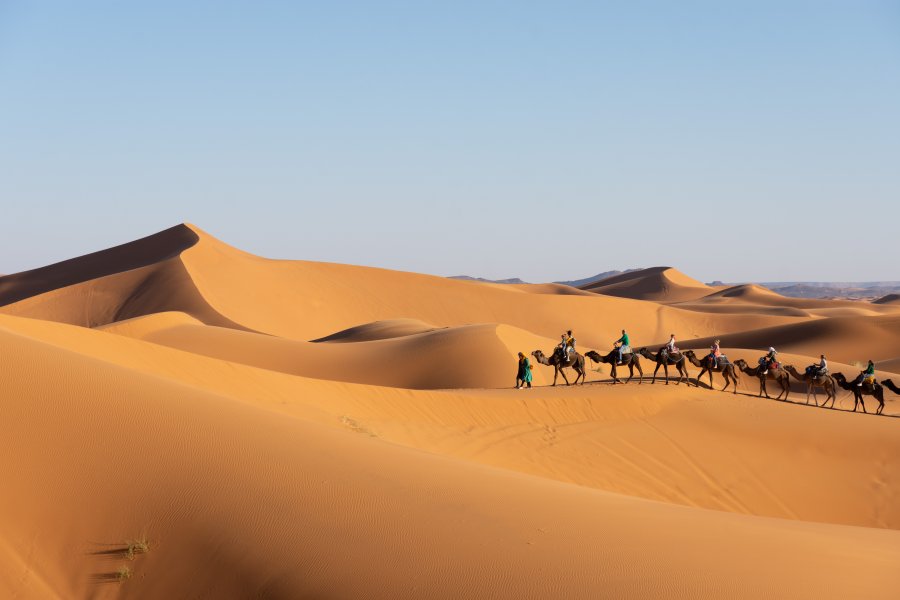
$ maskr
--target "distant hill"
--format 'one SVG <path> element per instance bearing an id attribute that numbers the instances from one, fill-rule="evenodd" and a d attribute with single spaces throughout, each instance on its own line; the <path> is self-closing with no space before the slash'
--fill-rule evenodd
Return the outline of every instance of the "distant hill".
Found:
<path id="1" fill-rule="evenodd" d="M 473 277 L 465 275 L 449 276 L 450 279 L 469 281 L 474 281 L 487 283 L 508 284 L 523 284 L 528 283 L 518 278 L 511 278 L 499 280 L 493 280 L 477 277 Z"/>
<path id="2" fill-rule="evenodd" d="M 781 295 L 796 298 L 822 298 L 873 299 L 895 293 L 900 293 L 900 282 L 892 281 L 883 281 L 879 282 L 760 282 L 759 285 L 765 286 Z"/>
<path id="3" fill-rule="evenodd" d="M 579 288 L 606 279 L 617 276 L 642 270 L 643 269 L 627 269 L 623 271 L 617 270 L 607 271 L 588 277 L 581 279 L 565 281 L 554 281 L 553 283 Z M 529 283 L 519 278 L 512 278 L 497 280 L 488 279 L 479 277 L 474 277 L 466 275 L 458 275 L 449 277 L 451 279 L 470 281 L 475 281 L 488 283 L 511 284 L 524 284 Z"/>

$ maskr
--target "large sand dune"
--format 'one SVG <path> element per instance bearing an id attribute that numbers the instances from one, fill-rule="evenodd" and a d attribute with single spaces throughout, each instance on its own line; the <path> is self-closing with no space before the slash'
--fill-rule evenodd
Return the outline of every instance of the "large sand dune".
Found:
<path id="1" fill-rule="evenodd" d="M 12 598 L 599 598 L 894 598 L 900 581 L 900 436 L 900 397 L 888 392 L 885 416 L 854 414 L 843 390 L 833 411 L 807 405 L 799 383 L 787 403 L 757 398 L 758 382 L 744 376 L 737 395 L 684 385 L 608 385 L 609 366 L 588 364 L 588 386 L 551 388 L 552 368 L 535 364 L 535 390 L 512 390 L 517 351 L 550 350 L 564 328 L 575 328 L 580 348 L 605 351 L 625 326 L 638 346 L 656 346 L 675 331 L 684 347 L 700 347 L 721 336 L 730 356 L 752 360 L 772 343 L 800 368 L 825 351 L 835 370 L 855 370 L 857 359 L 881 359 L 879 376 L 897 379 L 900 314 L 894 305 L 792 300 L 753 286 L 716 291 L 670 269 L 647 270 L 604 291 L 568 292 L 561 286 L 500 286 L 336 264 L 268 260 L 243 253 L 188 225 L 140 241 L 0 280 L 0 343 L 6 351 L 0 413 L 1 472 L 8 488 L 0 498 L 0 596 Z M 150 550 L 127 559 L 127 543 L 147 540 Z"/>
<path id="2" fill-rule="evenodd" d="M 685 301 L 702 297 L 707 295 L 715 289 L 701 283 L 670 267 L 655 267 L 628 272 L 593 283 L 586 285 L 582 289 L 601 294 L 636 299 L 669 302 Z"/>

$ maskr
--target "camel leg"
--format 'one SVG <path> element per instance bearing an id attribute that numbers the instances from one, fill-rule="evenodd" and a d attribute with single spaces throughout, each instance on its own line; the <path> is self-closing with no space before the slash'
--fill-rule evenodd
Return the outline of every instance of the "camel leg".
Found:
<path id="1" fill-rule="evenodd" d="M 703 367 L 697 378 L 697 386 L 700 387 L 700 383 L 702 382 L 702 378 L 706 371 Z"/>
<path id="2" fill-rule="evenodd" d="M 570 384 L 570 383 L 567 378 L 567 377 L 563 368 L 560 368 L 558 372 L 562 375 L 567 386 L 571 385 Z"/>
<path id="3" fill-rule="evenodd" d="M 559 370 L 558 366 L 555 366 L 554 378 L 552 386 L 556 387 L 558 375 L 559 374 Z"/>
<path id="4" fill-rule="evenodd" d="M 634 368 L 632 363 L 628 363 L 629 371 L 629 376 L 627 380 L 626 379 L 625 384 L 629 383 L 633 378 L 633 376 Z"/>
<path id="5" fill-rule="evenodd" d="M 617 376 L 617 367 L 614 359 L 611 365 L 611 375 L 613 380 L 612 383 L 614 385 L 617 383 L 621 383 Z"/>
<path id="6" fill-rule="evenodd" d="M 653 375 L 653 379 L 651 383 L 651 384 L 655 384 L 655 382 L 658 371 L 662 365 L 662 363 L 658 362 L 657 361 L 657 365 L 654 371 Z"/>
<path id="7" fill-rule="evenodd" d="M 669 384 L 668 371 L 668 365 L 664 363 L 663 365 L 665 377 L 665 384 L 667 385 Z M 655 380 L 655 375 L 654 378 Z"/>
<path id="8" fill-rule="evenodd" d="M 643 376 L 643 371 L 641 366 L 639 362 L 633 363 L 638 370 L 639 374 L 639 385 L 642 384 Z"/>

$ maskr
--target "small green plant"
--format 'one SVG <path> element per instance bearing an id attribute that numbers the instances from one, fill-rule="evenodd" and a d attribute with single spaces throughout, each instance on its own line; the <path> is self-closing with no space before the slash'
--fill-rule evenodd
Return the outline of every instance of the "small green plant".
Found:
<path id="1" fill-rule="evenodd" d="M 139 540 L 127 541 L 126 557 L 130 560 L 134 560 L 137 555 L 146 553 L 150 550 L 149 544 L 146 540 L 143 539 Z"/>
<path id="2" fill-rule="evenodd" d="M 132 572 L 130 568 L 126 566 L 122 566 L 116 573 L 116 577 L 119 582 L 122 582 L 132 577 Z"/>

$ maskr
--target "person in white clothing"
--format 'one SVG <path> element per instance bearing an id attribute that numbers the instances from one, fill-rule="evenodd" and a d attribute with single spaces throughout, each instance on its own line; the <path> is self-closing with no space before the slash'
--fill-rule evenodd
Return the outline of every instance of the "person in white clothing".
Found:
<path id="1" fill-rule="evenodd" d="M 670 354 L 679 352 L 676 344 L 675 335 L 674 333 L 670 335 L 670 338 L 665 347 L 665 348 Z"/>

